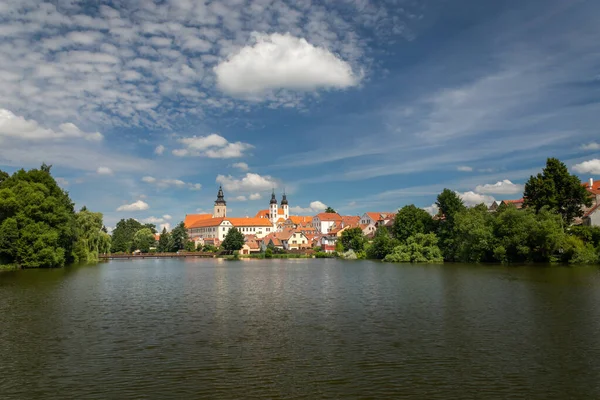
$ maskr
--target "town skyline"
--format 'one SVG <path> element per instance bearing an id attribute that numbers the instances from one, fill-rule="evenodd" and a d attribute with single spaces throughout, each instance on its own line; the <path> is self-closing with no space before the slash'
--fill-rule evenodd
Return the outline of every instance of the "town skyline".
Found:
<path id="1" fill-rule="evenodd" d="M 10 1 L 0 8 L 3 62 L 0 66 L 0 169 L 10 172 L 47 163 L 75 203 L 102 212 L 110 229 L 123 217 L 172 228 L 187 213 L 209 212 L 219 184 L 228 194 L 227 214 L 252 217 L 268 200 L 274 187 L 279 198 L 285 187 L 292 215 L 313 215 L 329 206 L 345 215 L 360 215 L 368 211 L 395 211 L 407 203 L 431 210 L 436 197 L 445 187 L 457 191 L 467 205 L 520 198 L 525 181 L 542 170 L 547 157 L 558 157 L 583 181 L 600 178 L 600 147 L 597 102 L 599 56 L 595 50 L 600 29 L 595 19 L 600 5 L 594 2 L 528 1 L 503 1 L 485 5 L 473 0 L 451 4 L 430 0 L 398 7 L 393 1 L 338 2 L 334 4 L 282 1 L 263 2 L 169 1 L 164 2 L 81 4 L 68 2 Z"/>

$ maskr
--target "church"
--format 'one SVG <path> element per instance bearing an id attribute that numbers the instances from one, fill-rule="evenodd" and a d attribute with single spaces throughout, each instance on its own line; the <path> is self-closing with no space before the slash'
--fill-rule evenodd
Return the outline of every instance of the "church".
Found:
<path id="1" fill-rule="evenodd" d="M 282 225 L 289 217 L 289 205 L 285 192 L 279 205 L 273 190 L 268 209 L 260 210 L 255 217 L 228 217 L 226 203 L 222 187 L 219 187 L 217 198 L 214 203 L 213 214 L 188 214 L 185 216 L 184 223 L 190 239 L 198 242 L 207 239 L 212 242 L 219 242 L 223 241 L 229 230 L 234 227 L 238 229 L 243 235 L 254 235 L 259 239 L 277 231 L 277 227 Z"/>

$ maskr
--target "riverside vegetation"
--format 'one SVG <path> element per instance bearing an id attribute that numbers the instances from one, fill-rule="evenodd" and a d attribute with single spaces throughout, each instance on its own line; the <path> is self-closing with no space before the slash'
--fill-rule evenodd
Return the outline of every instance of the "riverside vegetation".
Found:
<path id="1" fill-rule="evenodd" d="M 85 206 L 77 213 L 67 192 L 60 188 L 51 175 L 51 166 L 43 164 L 40 168 L 27 171 L 21 169 L 12 175 L 0 170 L 0 269 L 48 267 L 61 267 L 69 264 L 93 262 L 98 260 L 99 253 L 109 252 L 111 240 L 102 223 L 102 214 L 89 211 Z"/>

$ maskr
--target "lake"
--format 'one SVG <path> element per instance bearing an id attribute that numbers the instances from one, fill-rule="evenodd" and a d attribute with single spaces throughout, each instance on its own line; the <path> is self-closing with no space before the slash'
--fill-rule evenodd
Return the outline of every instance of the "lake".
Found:
<path id="1" fill-rule="evenodd" d="M 600 274 L 598 268 L 472 266 L 468 265 L 397 265 L 374 262 L 307 259 L 226 261 L 219 259 L 151 259 L 106 262 L 98 265 L 51 270 L 29 270 L 0 273 L 0 398 L 5 399 L 199 399 L 303 398 L 308 399 L 392 398 L 402 399 L 600 399 Z"/>

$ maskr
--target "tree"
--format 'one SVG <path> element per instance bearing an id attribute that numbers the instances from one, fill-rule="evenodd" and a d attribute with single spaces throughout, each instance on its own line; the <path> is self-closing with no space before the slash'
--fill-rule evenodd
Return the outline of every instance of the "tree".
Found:
<path id="1" fill-rule="evenodd" d="M 364 249 L 364 245 L 365 239 L 361 228 L 357 227 L 355 228 L 350 228 L 342 231 L 341 238 L 341 242 L 345 251 L 352 249 L 356 252 L 362 251 Z"/>
<path id="2" fill-rule="evenodd" d="M 443 262 L 443 256 L 441 251 L 437 245 L 438 240 L 434 233 L 425 234 L 421 233 L 419 233 L 409 237 L 404 244 L 400 244 L 393 249 L 393 252 L 385 256 L 384 261 L 389 262 L 409 262 L 413 263 L 420 262 Z"/>
<path id="3" fill-rule="evenodd" d="M 433 229 L 433 219 L 426 211 L 411 204 L 403 207 L 399 210 L 395 217 L 393 228 L 392 230 L 395 238 L 399 240 L 401 243 L 406 241 L 410 236 L 414 236 L 418 233 L 430 233 Z"/>
<path id="4" fill-rule="evenodd" d="M 185 249 L 187 252 L 191 252 L 196 251 L 196 247 L 194 242 L 189 240 L 188 240 L 185 245 Z"/>
<path id="5" fill-rule="evenodd" d="M 157 250 L 157 251 L 162 253 L 164 252 L 168 252 L 171 250 L 172 246 L 172 242 L 170 233 L 166 230 L 166 227 L 163 227 L 163 229 L 158 241 Z"/>
<path id="6" fill-rule="evenodd" d="M 567 225 L 571 224 L 574 218 L 583 216 L 583 211 L 582 206 L 592 206 L 592 200 L 585 187 L 581 185 L 579 178 L 575 175 L 569 173 L 566 165 L 555 158 L 548 158 L 545 167 L 542 172 L 530 177 L 525 186 L 524 195 L 524 207 L 533 207 L 537 213 L 544 207 L 548 207 L 548 209 L 561 215 L 564 221 Z"/>
<path id="7" fill-rule="evenodd" d="M 367 250 L 367 254 L 368 258 L 375 259 L 382 259 L 391 252 L 397 243 L 390 237 L 387 227 L 380 227 L 376 230 L 373 241 Z"/>
<path id="8" fill-rule="evenodd" d="M 444 189 L 441 194 L 437 196 L 436 204 L 439 209 L 439 215 L 441 219 L 438 223 L 436 234 L 439 240 L 439 245 L 444 255 L 444 259 L 450 261 L 454 261 L 456 256 L 456 248 L 454 244 L 454 219 L 456 215 L 466 209 L 465 205 L 457 194 L 449 189 Z"/>
<path id="9" fill-rule="evenodd" d="M 147 228 L 151 230 L 153 234 L 156 234 L 157 232 L 156 225 L 151 223 L 147 223 L 142 226 L 145 228 Z"/>
<path id="10" fill-rule="evenodd" d="M 115 228 L 112 232 L 112 244 L 111 248 L 112 252 L 129 252 L 133 251 L 133 239 L 136 232 L 143 228 L 143 225 L 135 219 L 130 218 L 128 219 L 122 219 L 117 223 Z"/>
<path id="11" fill-rule="evenodd" d="M 155 245 L 155 239 L 154 234 L 150 228 L 142 228 L 135 233 L 133 239 L 133 249 L 139 250 L 143 253 L 149 252 L 150 248 Z"/>
<path id="12" fill-rule="evenodd" d="M 0 184 L 4 181 L 10 177 L 10 175 L 4 171 L 0 170 Z"/>
<path id="13" fill-rule="evenodd" d="M 184 222 L 181 222 L 171 231 L 172 245 L 171 251 L 177 251 L 185 249 L 185 246 L 188 240 L 188 233 L 185 227 Z"/>
<path id="14" fill-rule="evenodd" d="M 235 251 L 239 250 L 243 247 L 244 243 L 244 236 L 237 228 L 233 227 L 228 232 L 224 240 L 221 245 L 225 250 L 230 251 Z"/>
<path id="15" fill-rule="evenodd" d="M 324 212 L 327 213 L 336 213 L 336 212 L 332 207 L 328 206 L 325 210 Z"/>
<path id="16" fill-rule="evenodd" d="M 493 252 L 496 240 L 493 229 L 493 217 L 485 205 L 481 205 L 462 211 L 456 214 L 454 220 L 453 236 L 454 240 L 453 242 L 456 249 L 456 261 L 471 262 L 493 261 Z"/>
<path id="17" fill-rule="evenodd" d="M 75 244 L 73 253 L 75 257 L 75 262 L 93 262 L 98 260 L 98 254 L 110 251 L 110 236 L 102 231 L 102 214 L 92 212 L 83 207 L 75 216 L 77 228 L 77 240 Z"/>

